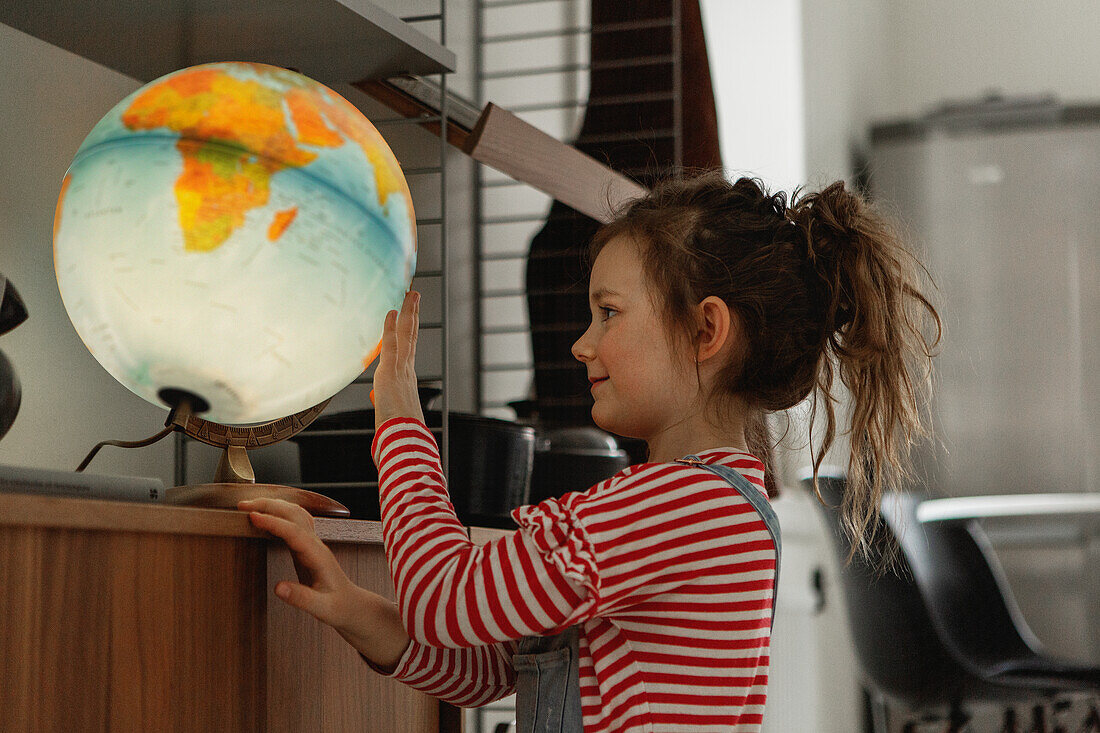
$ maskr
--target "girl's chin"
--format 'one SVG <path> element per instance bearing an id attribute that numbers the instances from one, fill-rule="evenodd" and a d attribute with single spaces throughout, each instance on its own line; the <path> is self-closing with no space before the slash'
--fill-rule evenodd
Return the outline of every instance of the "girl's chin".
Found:
<path id="1" fill-rule="evenodd" d="M 601 429 L 618 436 L 630 438 L 643 438 L 644 436 L 636 433 L 642 432 L 621 419 L 618 419 L 605 408 L 601 410 L 601 405 L 598 403 L 592 406 L 591 416 L 595 425 Z"/>
<path id="2" fill-rule="evenodd" d="M 601 404 L 595 403 L 591 410 L 591 416 L 593 421 L 597 427 L 608 432 L 616 433 L 615 422 L 612 415 L 608 415 L 607 409 L 601 409 Z"/>

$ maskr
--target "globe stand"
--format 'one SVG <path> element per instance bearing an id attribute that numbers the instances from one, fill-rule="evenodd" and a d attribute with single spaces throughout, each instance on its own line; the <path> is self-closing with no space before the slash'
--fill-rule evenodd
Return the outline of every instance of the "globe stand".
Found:
<path id="1" fill-rule="evenodd" d="M 224 449 L 212 483 L 178 486 L 166 489 L 164 501 L 169 504 L 214 508 L 236 509 L 238 501 L 257 498 L 278 498 L 301 506 L 315 516 L 347 517 L 351 514 L 344 505 L 319 493 L 282 485 L 255 482 L 255 476 L 247 455 L 247 450 L 279 442 L 301 431 L 318 416 L 328 404 L 329 399 L 309 409 L 274 421 L 250 426 L 229 426 L 196 417 L 192 411 L 192 404 L 204 409 L 201 399 L 173 390 L 164 390 L 161 397 L 174 406 L 165 424 L 201 442 Z"/>

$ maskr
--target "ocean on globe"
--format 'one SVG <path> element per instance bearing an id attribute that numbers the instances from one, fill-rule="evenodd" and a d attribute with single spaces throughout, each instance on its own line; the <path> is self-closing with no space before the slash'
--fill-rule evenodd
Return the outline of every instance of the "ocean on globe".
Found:
<path id="1" fill-rule="evenodd" d="M 211 63 L 175 71 L 144 86 L 120 102 L 89 132 L 63 179 L 54 222 L 54 262 L 60 294 L 75 329 L 97 361 L 124 386 L 154 404 L 165 406 L 157 394 L 166 389 L 185 390 L 210 404 L 202 418 L 237 425 L 274 420 L 317 405 L 351 383 L 377 357 L 385 313 L 399 307 L 415 270 L 416 240 L 412 198 L 398 162 L 379 132 L 356 107 L 326 86 L 290 70 L 253 63 Z"/>

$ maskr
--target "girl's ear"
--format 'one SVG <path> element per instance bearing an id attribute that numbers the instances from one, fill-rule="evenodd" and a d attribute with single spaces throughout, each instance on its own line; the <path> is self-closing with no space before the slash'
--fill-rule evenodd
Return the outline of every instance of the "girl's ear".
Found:
<path id="1" fill-rule="evenodd" d="M 737 325 L 728 305 L 720 298 L 716 296 L 708 296 L 700 302 L 698 307 L 700 316 L 699 329 L 696 340 L 696 361 L 701 363 L 721 352 L 724 348 L 731 347 L 733 342 Z"/>

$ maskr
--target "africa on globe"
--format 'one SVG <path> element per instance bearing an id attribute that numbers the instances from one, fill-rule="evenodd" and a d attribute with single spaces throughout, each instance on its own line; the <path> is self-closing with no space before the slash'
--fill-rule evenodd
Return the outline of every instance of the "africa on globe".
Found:
<path id="1" fill-rule="evenodd" d="M 354 380 L 377 356 L 385 313 L 399 307 L 416 267 L 416 236 L 411 196 L 399 164 L 379 132 L 356 107 L 326 86 L 290 70 L 254 63 L 213 63 L 178 70 L 141 87 L 109 111 L 81 144 L 62 184 L 54 222 L 54 262 L 59 289 L 71 322 L 91 353 L 117 381 L 150 402 L 165 406 L 158 394 L 167 389 L 193 393 L 210 405 L 203 418 L 230 425 L 275 420 L 323 402 Z"/>

